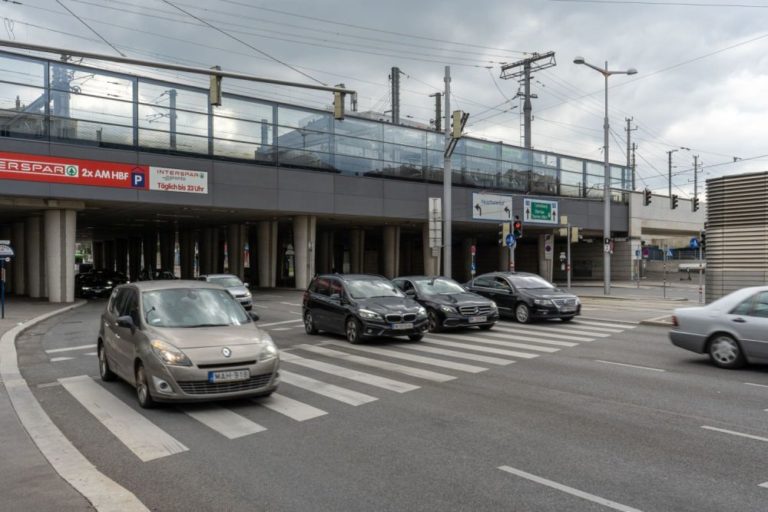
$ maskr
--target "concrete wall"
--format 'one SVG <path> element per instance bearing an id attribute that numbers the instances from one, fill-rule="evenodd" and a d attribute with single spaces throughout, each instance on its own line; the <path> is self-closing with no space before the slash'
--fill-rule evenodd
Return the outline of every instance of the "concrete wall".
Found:
<path id="1" fill-rule="evenodd" d="M 703 229 L 706 218 L 706 203 L 700 202 L 700 209 L 696 212 L 692 212 L 692 200 L 679 198 L 677 209 L 671 209 L 669 197 L 654 195 L 651 204 L 647 206 L 644 205 L 644 194 L 640 192 L 630 192 L 629 211 L 631 222 L 629 233 L 629 237 L 639 237 L 643 235 L 652 235 L 685 236 L 697 234 Z"/>

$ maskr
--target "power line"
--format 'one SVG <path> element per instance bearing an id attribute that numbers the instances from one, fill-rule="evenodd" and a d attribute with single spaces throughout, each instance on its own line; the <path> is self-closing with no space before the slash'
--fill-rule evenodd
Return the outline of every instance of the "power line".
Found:
<path id="1" fill-rule="evenodd" d="M 56 0 L 56 2 L 70 14 L 84 25 L 95 34 L 104 42 L 113 49 L 120 55 L 123 57 L 127 57 L 119 50 L 109 41 L 87 23 L 75 13 L 65 5 L 63 4 L 61 0 Z"/>

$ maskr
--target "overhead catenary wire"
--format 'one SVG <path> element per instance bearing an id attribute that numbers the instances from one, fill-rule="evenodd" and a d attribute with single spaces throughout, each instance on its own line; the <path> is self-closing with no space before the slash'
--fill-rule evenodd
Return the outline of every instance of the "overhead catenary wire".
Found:
<path id="1" fill-rule="evenodd" d="M 55 1 L 70 14 L 88 28 L 92 32 L 97 35 L 100 39 L 114 50 L 121 56 L 125 57 L 125 55 L 118 49 L 108 40 L 70 9 L 60 0 Z"/>

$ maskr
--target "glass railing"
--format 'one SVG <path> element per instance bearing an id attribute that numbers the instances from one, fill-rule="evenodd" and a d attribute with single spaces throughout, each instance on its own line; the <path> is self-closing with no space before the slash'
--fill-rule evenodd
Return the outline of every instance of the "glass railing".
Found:
<path id="1" fill-rule="evenodd" d="M 0 52 L 0 136 L 37 139 L 211 157 L 269 165 L 309 169 L 355 176 L 366 176 L 426 182 L 442 182 L 444 135 L 427 128 L 400 126 L 351 114 L 338 121 L 329 112 L 225 93 L 220 107 L 210 107 L 206 89 L 54 61 Z M 603 198 L 604 163 L 545 151 L 531 150 L 506 144 L 465 137 L 459 140 L 452 158 L 453 184 L 476 188 L 551 196 L 597 199 Z M 626 167 L 611 166 L 612 200 L 624 203 L 632 179 Z"/>

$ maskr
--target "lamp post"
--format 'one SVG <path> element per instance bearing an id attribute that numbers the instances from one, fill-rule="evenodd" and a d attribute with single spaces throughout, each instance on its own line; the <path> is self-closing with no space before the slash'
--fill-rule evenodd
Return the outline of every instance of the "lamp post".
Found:
<path id="1" fill-rule="evenodd" d="M 633 68 L 623 71 L 608 70 L 608 64 L 606 60 L 605 68 L 597 67 L 585 61 L 584 57 L 577 57 L 573 60 L 575 64 L 582 64 L 599 72 L 604 76 L 605 84 L 605 106 L 604 129 L 604 241 L 604 283 L 604 295 L 610 295 L 610 247 L 609 245 L 611 236 L 610 227 L 611 187 L 611 180 L 609 158 L 609 128 L 608 105 L 608 77 L 615 74 L 623 74 L 632 75 L 637 73 L 637 70 Z"/>

